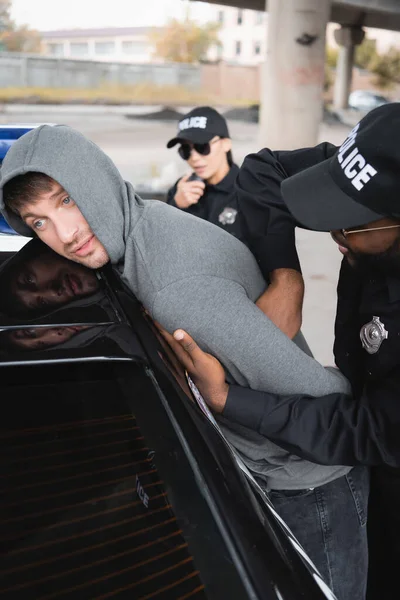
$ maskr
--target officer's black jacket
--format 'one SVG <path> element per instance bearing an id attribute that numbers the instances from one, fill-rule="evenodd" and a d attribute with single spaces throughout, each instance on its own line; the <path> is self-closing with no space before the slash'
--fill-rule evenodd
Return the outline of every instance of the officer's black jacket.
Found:
<path id="1" fill-rule="evenodd" d="M 360 276 L 343 260 L 338 287 L 338 305 L 335 329 L 335 363 L 351 382 L 354 395 L 332 394 L 318 399 L 303 395 L 281 396 L 231 385 L 223 415 L 227 418 L 253 429 L 295 454 L 320 464 L 375 465 L 384 463 L 394 466 L 400 466 L 400 279 L 376 275 L 368 279 Z M 275 153 L 265 150 L 245 160 L 246 168 L 238 177 L 238 185 L 247 189 L 239 197 L 242 212 L 255 235 L 255 243 L 250 243 L 263 271 L 280 267 L 298 268 L 298 261 L 294 246 L 294 228 L 296 224 L 281 199 L 279 185 L 282 178 L 298 171 L 300 166 L 315 164 L 321 160 L 323 154 L 331 154 L 336 149 L 325 145 L 309 150 L 286 153 Z M 378 316 L 388 332 L 388 338 L 384 340 L 376 354 L 369 354 L 361 345 L 360 328 L 374 317 Z M 249 181 L 255 182 L 254 194 L 250 192 Z"/>
<path id="2" fill-rule="evenodd" d="M 291 268 L 301 271 L 295 245 L 295 221 L 286 207 L 280 192 L 280 185 L 282 180 L 322 161 L 336 153 L 337 147 L 328 143 L 323 143 L 315 147 L 291 151 L 272 151 L 266 148 L 255 154 L 248 155 L 243 162 L 236 179 L 236 191 L 238 205 L 243 223 L 243 241 L 250 247 L 258 262 L 265 279 L 268 280 L 270 272 L 279 268 Z"/>
<path id="3" fill-rule="evenodd" d="M 192 205 L 186 209 L 182 209 L 184 211 L 204 219 L 222 228 L 239 239 L 243 239 L 242 223 L 239 212 L 238 199 L 235 190 L 235 182 L 239 169 L 237 165 L 233 164 L 225 178 L 216 185 L 207 184 L 203 195 L 196 204 Z M 167 203 L 173 206 L 177 206 L 174 199 L 177 189 L 179 179 L 167 193 Z M 229 216 L 233 216 L 235 222 L 229 223 Z"/>

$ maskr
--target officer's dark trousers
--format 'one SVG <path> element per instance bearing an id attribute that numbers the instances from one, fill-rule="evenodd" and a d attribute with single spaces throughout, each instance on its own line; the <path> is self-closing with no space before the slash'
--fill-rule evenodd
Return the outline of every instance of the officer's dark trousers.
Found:
<path id="1" fill-rule="evenodd" d="M 370 556 L 367 600 L 400 600 L 400 469 L 393 469 L 389 467 L 373 467 L 371 471 L 371 484 L 368 523 L 369 555 Z"/>

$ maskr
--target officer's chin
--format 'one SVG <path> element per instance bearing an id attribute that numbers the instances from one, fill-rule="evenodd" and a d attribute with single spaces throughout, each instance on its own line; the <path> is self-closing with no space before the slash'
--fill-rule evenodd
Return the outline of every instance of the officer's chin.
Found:
<path id="1" fill-rule="evenodd" d="M 351 250 L 351 249 L 347 247 L 339 246 L 339 249 L 347 263 L 353 268 L 356 269 L 359 267 L 360 259 L 360 253 L 356 253 Z M 363 260 L 361 257 L 361 262 L 363 262 Z"/>
<path id="2" fill-rule="evenodd" d="M 345 259 L 352 268 L 357 268 L 358 260 L 357 262 L 357 257 L 350 251 L 349 251 L 344 255 Z"/>

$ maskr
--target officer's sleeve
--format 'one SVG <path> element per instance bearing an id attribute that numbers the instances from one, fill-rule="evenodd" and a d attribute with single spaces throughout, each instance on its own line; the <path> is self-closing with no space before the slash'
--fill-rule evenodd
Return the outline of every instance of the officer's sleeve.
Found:
<path id="1" fill-rule="evenodd" d="M 275 394 L 255 391 L 231 385 L 223 416 L 256 431 L 290 452 L 319 464 L 332 465 L 378 465 L 384 463 L 394 466 L 400 467 L 400 405 L 398 400 L 400 388 L 400 373 L 394 372 L 383 381 L 367 384 L 357 399 L 345 394 L 335 393 L 317 398 L 300 394 L 281 396 Z"/>
<path id="2" fill-rule="evenodd" d="M 176 183 L 168 190 L 166 198 L 166 203 L 170 205 L 178 208 L 175 202 L 175 197 L 177 190 L 177 186 L 180 180 L 179 178 Z"/>
<path id="3" fill-rule="evenodd" d="M 328 158 L 337 148 L 329 144 L 322 144 L 316 147 L 293 151 L 273 152 L 266 148 L 255 154 L 251 154 L 246 157 L 238 173 L 235 188 L 243 224 L 245 243 L 250 247 L 258 262 L 264 276 L 267 280 L 271 271 L 280 268 L 290 268 L 300 271 L 300 266 L 295 245 L 295 228 L 297 224 L 285 204 L 281 195 L 280 188 L 281 182 L 288 177 Z"/>
<path id="4" fill-rule="evenodd" d="M 338 149 L 338 147 L 327 142 L 324 142 L 314 147 L 288 151 L 277 151 L 273 153 L 275 157 L 280 163 L 284 169 L 288 177 L 292 176 L 333 156 Z"/>
<path id="5" fill-rule="evenodd" d="M 265 279 L 269 280 L 269 272 L 279 268 L 291 268 L 300 271 L 300 266 L 295 245 L 295 221 L 285 206 L 280 191 L 281 182 L 287 177 L 286 172 L 269 149 L 264 149 L 256 154 L 247 155 L 239 171 L 235 185 L 239 209 L 242 218 L 245 241 L 255 256 Z"/>

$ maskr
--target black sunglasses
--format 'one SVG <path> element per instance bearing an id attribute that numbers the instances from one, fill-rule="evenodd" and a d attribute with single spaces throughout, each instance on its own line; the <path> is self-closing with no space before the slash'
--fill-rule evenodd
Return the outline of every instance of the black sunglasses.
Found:
<path id="1" fill-rule="evenodd" d="M 183 160 L 189 160 L 192 150 L 194 150 L 199 154 L 205 156 L 210 154 L 211 150 L 211 145 L 220 140 L 221 138 L 205 143 L 182 143 L 178 149 L 178 153 Z"/>

